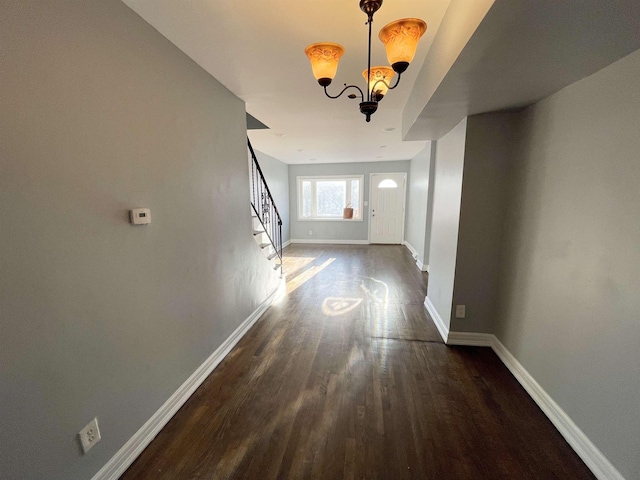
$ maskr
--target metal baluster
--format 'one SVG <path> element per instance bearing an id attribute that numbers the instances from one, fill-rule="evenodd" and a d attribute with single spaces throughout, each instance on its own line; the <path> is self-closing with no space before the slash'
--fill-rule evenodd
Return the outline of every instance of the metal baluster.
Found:
<path id="1" fill-rule="evenodd" d="M 254 212 L 258 217 L 267 236 L 274 250 L 280 261 L 280 267 L 281 273 L 283 272 L 282 257 L 282 220 L 278 211 L 254 152 L 248 138 L 247 142 L 252 161 L 251 167 L 252 195 L 252 205 Z"/>

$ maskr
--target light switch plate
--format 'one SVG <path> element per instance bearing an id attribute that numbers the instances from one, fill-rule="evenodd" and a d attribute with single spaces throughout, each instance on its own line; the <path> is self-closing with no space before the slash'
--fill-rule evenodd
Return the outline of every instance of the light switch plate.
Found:
<path id="1" fill-rule="evenodd" d="M 456 305 L 455 313 L 455 317 L 457 318 L 464 319 L 466 316 L 466 305 Z"/>
<path id="2" fill-rule="evenodd" d="M 151 217 L 149 208 L 135 208 L 130 211 L 130 223 L 137 225 L 142 225 L 151 223 Z"/>

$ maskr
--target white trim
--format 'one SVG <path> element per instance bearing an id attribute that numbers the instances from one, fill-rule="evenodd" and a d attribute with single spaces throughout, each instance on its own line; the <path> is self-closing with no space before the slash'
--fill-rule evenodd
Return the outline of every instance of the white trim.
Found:
<path id="1" fill-rule="evenodd" d="M 624 478 L 611 463 L 584 433 L 497 338 L 491 334 L 466 332 L 449 332 L 429 298 L 425 297 L 425 305 L 445 343 L 449 345 L 490 346 L 496 354 L 554 425 L 561 434 L 599 480 L 624 480 Z M 277 298 L 283 294 L 283 280 L 278 287 L 223 343 L 182 385 L 165 403 L 92 478 L 92 480 L 116 480 L 133 462 L 186 401 Z M 299 243 L 320 243 L 320 241 L 302 241 Z M 343 243 L 348 241 L 324 241 Z M 298 242 L 292 239 L 291 243 Z"/>
<path id="2" fill-rule="evenodd" d="M 283 279 L 275 291 L 271 293 L 268 297 L 213 353 L 178 389 L 97 473 L 93 476 L 91 480 L 117 480 L 142 452 L 201 384 L 218 365 L 269 307 L 285 291 Z"/>
<path id="3" fill-rule="evenodd" d="M 305 218 L 297 219 L 298 222 L 361 222 L 365 220 L 362 218 L 354 218 L 346 219 L 342 217 L 333 217 L 321 218 L 318 217 L 314 218 Z"/>
<path id="4" fill-rule="evenodd" d="M 592 472 L 600 480 L 624 480 L 624 478 L 602 453 L 552 398 L 494 335 L 491 347 L 501 360 L 554 425 Z"/>
<path id="5" fill-rule="evenodd" d="M 289 241 L 293 244 L 301 243 L 299 244 L 369 244 L 369 240 L 346 240 L 324 239 L 292 239 Z"/>
<path id="6" fill-rule="evenodd" d="M 371 202 L 373 187 L 373 177 L 376 175 L 403 175 L 403 206 L 401 232 L 401 240 L 400 244 L 404 244 L 405 240 L 406 209 L 407 189 L 407 179 L 408 175 L 407 172 L 373 172 L 369 174 L 369 207 L 371 207 Z M 368 214 L 368 238 L 370 244 L 372 225 L 371 217 L 372 213 L 370 209 L 369 209 Z"/>
<path id="7" fill-rule="evenodd" d="M 423 272 L 427 271 L 428 273 L 428 265 L 425 266 L 421 260 L 419 259 L 419 255 L 417 251 L 415 249 L 408 241 L 405 240 L 401 243 L 405 246 L 406 246 L 412 255 L 412 256 L 416 261 L 416 265 L 419 270 Z"/>
<path id="8" fill-rule="evenodd" d="M 282 248 L 284 248 L 288 246 L 292 243 L 291 240 L 289 240 L 287 241 L 282 244 Z"/>
<path id="9" fill-rule="evenodd" d="M 441 336 L 445 344 L 446 343 L 449 335 L 449 331 L 448 327 L 444 323 L 444 322 L 434 306 L 428 297 L 425 297 L 424 304 L 433 321 Z"/>
<path id="10" fill-rule="evenodd" d="M 428 272 L 429 270 L 429 265 L 424 265 L 419 259 L 418 261 L 417 259 L 416 264 L 420 271 L 424 272 Z"/>
<path id="11" fill-rule="evenodd" d="M 495 337 L 493 334 L 469 332 L 460 332 L 450 331 L 448 336 L 447 345 L 472 346 L 492 347 Z"/>
<path id="12" fill-rule="evenodd" d="M 401 243 L 405 246 L 406 246 L 412 255 L 413 258 L 417 260 L 418 256 L 418 252 L 415 249 L 408 241 L 405 240 Z"/>
<path id="13" fill-rule="evenodd" d="M 507 368 L 549 419 L 591 471 L 600 480 L 624 480 L 624 478 L 605 456 L 543 388 L 538 383 L 533 377 L 501 342 L 495 335 L 486 333 L 448 332 L 447 345 L 484 346 L 491 347 L 496 354 Z M 433 313 L 432 315 L 436 327 L 440 328 Z M 428 297 L 424 303 L 427 305 Z"/>

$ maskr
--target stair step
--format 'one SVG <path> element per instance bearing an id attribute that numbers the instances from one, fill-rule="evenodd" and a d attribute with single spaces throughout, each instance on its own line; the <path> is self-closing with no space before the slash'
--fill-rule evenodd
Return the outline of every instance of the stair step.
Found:
<path id="1" fill-rule="evenodd" d="M 271 246 L 271 244 L 269 243 L 263 243 L 259 245 L 261 249 L 262 248 L 266 248 Z"/>
<path id="2" fill-rule="evenodd" d="M 278 256 L 277 252 L 274 252 L 269 255 L 268 255 L 267 259 L 270 260 L 271 260 L 276 257 Z"/>
<path id="3" fill-rule="evenodd" d="M 275 266 L 274 264 L 274 270 L 278 270 L 282 267 L 281 266 L 280 264 L 276 264 Z"/>
<path id="4" fill-rule="evenodd" d="M 254 236 L 261 235 L 259 234 L 265 233 L 264 230 L 254 230 L 253 233 Z"/>

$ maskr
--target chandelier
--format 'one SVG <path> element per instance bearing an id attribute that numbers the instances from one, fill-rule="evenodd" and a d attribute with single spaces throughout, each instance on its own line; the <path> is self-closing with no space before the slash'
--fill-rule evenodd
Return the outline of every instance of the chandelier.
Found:
<path id="1" fill-rule="evenodd" d="M 363 71 L 363 76 L 367 83 L 367 97 L 358 86 L 345 84 L 341 92 L 334 96 L 330 95 L 326 88 L 331 84 L 337 70 L 339 61 L 344 52 L 344 48 L 340 44 L 326 42 L 310 44 L 304 51 L 310 60 L 313 73 L 318 82 L 324 89 L 326 96 L 332 99 L 338 98 L 349 89 L 355 89 L 360 92 L 361 101 L 359 105 L 361 113 L 365 115 L 366 121 L 370 122 L 371 115 L 377 110 L 378 104 L 389 90 L 396 88 L 400 81 L 401 74 L 406 70 L 414 57 L 418 41 L 427 29 L 426 23 L 420 19 L 412 18 L 396 20 L 383 27 L 379 33 L 379 38 L 385 46 L 388 60 L 391 66 L 377 66 L 371 67 L 371 41 L 373 17 L 375 13 L 381 6 L 384 0 L 359 0 L 360 8 L 368 17 L 368 58 L 367 69 Z M 394 86 L 390 85 L 392 79 L 397 72 L 397 76 Z M 358 97 L 352 93 L 348 97 L 353 99 Z"/>

